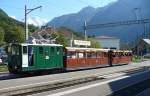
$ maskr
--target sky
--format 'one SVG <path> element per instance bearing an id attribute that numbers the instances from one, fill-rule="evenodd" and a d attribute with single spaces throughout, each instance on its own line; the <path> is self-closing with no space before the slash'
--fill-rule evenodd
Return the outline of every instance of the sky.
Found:
<path id="1" fill-rule="evenodd" d="M 101 7 L 105 6 L 110 3 L 118 0 L 0 0 L 0 8 L 4 10 L 7 14 L 13 18 L 17 19 L 18 20 L 23 21 L 24 19 L 24 5 L 27 4 L 28 9 L 34 8 L 38 6 L 42 6 L 42 8 L 40 9 L 35 10 L 29 14 L 28 15 L 29 18 L 37 18 L 46 21 L 44 22 L 52 20 L 55 17 L 57 17 L 62 15 L 71 13 L 75 13 L 79 11 L 83 8 L 87 6 L 91 6 L 97 8 L 97 7 Z"/>

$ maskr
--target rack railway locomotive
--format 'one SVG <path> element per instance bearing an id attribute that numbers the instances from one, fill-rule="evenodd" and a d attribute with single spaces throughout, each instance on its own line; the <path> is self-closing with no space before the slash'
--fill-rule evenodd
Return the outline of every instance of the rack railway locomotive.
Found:
<path id="1" fill-rule="evenodd" d="M 93 68 L 103 66 L 110 66 L 123 64 L 131 62 L 132 54 L 132 52 L 130 51 L 124 51 L 116 50 L 104 49 L 90 48 L 86 48 L 66 47 L 61 46 L 63 45 L 55 44 L 11 44 L 8 48 L 9 55 L 8 56 L 8 68 L 10 73 L 18 74 L 22 73 L 35 72 L 50 70 L 54 70 L 58 69 L 63 70 L 73 70 L 82 69 Z"/>

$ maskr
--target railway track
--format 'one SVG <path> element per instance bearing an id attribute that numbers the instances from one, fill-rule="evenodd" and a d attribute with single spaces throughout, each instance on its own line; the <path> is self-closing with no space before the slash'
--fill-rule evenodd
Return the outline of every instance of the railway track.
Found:
<path id="1" fill-rule="evenodd" d="M 46 74 L 30 75 L 32 76 L 24 75 L 11 74 L 8 72 L 3 72 L 1 73 L 0 74 L 0 80 L 5 80 L 14 79 L 21 78 L 25 78 L 33 76 L 41 76 Z M 133 72 L 134 73 L 136 71 L 144 70 L 145 68 L 145 70 L 149 68 L 149 66 L 146 66 L 142 67 L 136 68 L 132 70 L 119 71 L 118 73 L 122 72 L 127 74 L 128 72 L 129 74 Z M 111 74 L 113 73 L 108 73 L 106 74 L 102 74 L 105 75 Z M 53 74 L 55 73 L 49 73 L 49 75 Z M 55 74 L 60 74 L 58 72 Z M 69 71 L 72 72 L 76 72 L 74 71 Z M 91 68 L 90 70 L 92 70 Z M 83 69 L 83 71 L 84 71 L 84 70 Z"/>
<path id="2" fill-rule="evenodd" d="M 11 79 L 22 78 L 20 77 L 22 76 L 13 74 L 7 73 L 1 73 L 0 76 L 0 80 L 7 80 Z"/>
<path id="3" fill-rule="evenodd" d="M 7 92 L 1 93 L 2 94 L 6 94 L 10 93 L 9 94 L 13 95 L 24 96 L 33 94 L 37 93 L 42 92 L 53 90 L 59 89 L 72 86 L 81 84 L 95 81 L 99 80 L 103 80 L 105 79 L 118 77 L 120 76 L 132 74 L 144 71 L 149 70 L 149 67 L 145 67 L 147 66 L 143 67 L 137 68 L 130 70 L 126 70 L 115 73 L 109 73 L 101 75 L 93 75 L 88 77 L 78 78 L 79 79 L 66 80 L 53 83 L 43 83 L 42 85 L 38 85 L 33 87 L 33 86 L 30 88 L 26 86 L 25 85 L 24 89 L 17 90 L 13 90 L 11 93 L 10 89 L 8 93 Z M 118 75 L 115 75 L 116 74 Z"/>
<path id="4" fill-rule="evenodd" d="M 149 81 L 150 83 L 150 79 L 146 80 L 145 80 L 136 84 L 133 85 L 119 90 L 115 92 L 108 96 L 136 96 L 140 93 L 147 89 L 149 89 L 150 85 Z M 148 96 L 148 94 L 146 95 Z"/>

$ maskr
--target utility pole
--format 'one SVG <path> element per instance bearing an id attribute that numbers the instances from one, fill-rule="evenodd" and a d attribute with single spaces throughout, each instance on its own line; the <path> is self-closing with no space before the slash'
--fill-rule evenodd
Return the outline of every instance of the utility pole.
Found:
<path id="1" fill-rule="evenodd" d="M 86 42 L 87 39 L 87 23 L 85 19 L 84 24 L 84 38 Z"/>
<path id="2" fill-rule="evenodd" d="M 72 32 L 71 36 L 72 34 L 71 38 L 70 47 L 73 47 L 74 36 Z"/>
<path id="3" fill-rule="evenodd" d="M 138 12 L 139 8 L 134 8 L 134 13 L 137 21 L 138 19 L 139 21 Z M 139 50 L 138 46 L 139 48 L 138 43 L 136 43 L 137 47 L 136 50 L 137 48 L 137 55 L 139 55 Z M 137 34 L 137 41 L 135 42 L 139 42 L 139 38 L 140 38 L 138 31 Z"/>
<path id="4" fill-rule="evenodd" d="M 28 38 L 28 26 L 27 19 L 27 15 L 33 11 L 42 7 L 43 6 L 39 6 L 35 8 L 31 9 L 27 9 L 27 5 L 25 3 L 25 38 L 27 42 Z"/>

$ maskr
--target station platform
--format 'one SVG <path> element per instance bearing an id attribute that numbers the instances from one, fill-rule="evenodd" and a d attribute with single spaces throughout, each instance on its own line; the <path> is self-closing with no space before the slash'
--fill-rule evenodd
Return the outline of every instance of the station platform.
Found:
<path id="1" fill-rule="evenodd" d="M 137 63 L 133 63 L 126 65 L 110 67 L 100 68 L 88 70 L 78 71 L 64 73 L 48 75 L 32 77 L 25 78 L 21 78 L 8 80 L 1 80 L 0 83 L 0 93 L 4 93 L 8 91 L 17 90 L 24 88 L 26 89 L 34 87 L 38 87 L 38 86 L 51 84 L 59 82 L 59 83 L 62 82 L 66 81 L 73 80 L 81 78 L 91 77 L 94 76 L 98 76 L 105 77 L 105 78 L 109 77 L 109 74 L 115 74 L 119 73 L 124 75 L 129 73 L 127 73 L 128 70 L 132 70 L 140 68 L 145 68 L 150 67 L 150 61 L 143 61 L 145 62 Z"/>

